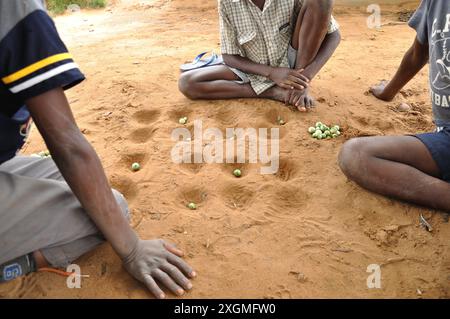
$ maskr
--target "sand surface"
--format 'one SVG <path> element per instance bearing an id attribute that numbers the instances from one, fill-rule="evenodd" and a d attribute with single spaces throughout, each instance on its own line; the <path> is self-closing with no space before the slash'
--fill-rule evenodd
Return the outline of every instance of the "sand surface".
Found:
<path id="1" fill-rule="evenodd" d="M 263 100 L 210 101 L 191 102 L 177 90 L 178 65 L 204 50 L 219 50 L 216 0 L 169 0 L 141 1 L 127 0 L 114 3 L 104 10 L 89 11 L 57 17 L 56 22 L 62 37 L 87 77 L 85 82 L 67 93 L 80 128 L 99 153 L 113 187 L 123 192 L 128 199 L 133 213 L 132 225 L 143 238 L 161 237 L 173 241 L 186 251 L 188 260 L 199 273 L 192 290 L 185 298 L 267 298 L 356 297 L 363 298 L 388 297 L 425 298 L 450 296 L 450 225 L 443 214 L 368 193 L 347 180 L 341 173 L 336 162 L 339 149 L 346 139 L 357 136 L 404 134 L 429 131 L 433 129 L 425 68 L 392 103 L 382 103 L 366 93 L 368 86 L 392 75 L 404 52 L 413 41 L 414 33 L 403 23 L 398 23 L 398 12 L 413 8 L 416 1 L 398 6 L 383 7 L 383 28 L 377 31 L 366 28 L 367 14 L 364 7 L 336 7 L 335 15 L 340 24 L 343 39 L 333 58 L 313 83 L 312 92 L 318 101 L 316 110 L 308 114 L 293 112 L 279 103 Z M 228 128 L 233 127 L 278 127 L 276 117 L 280 116 L 288 123 L 280 128 L 281 167 L 277 175 L 259 175 L 259 164 L 240 164 L 245 176 L 237 180 L 232 174 L 233 164 L 173 164 L 169 153 L 174 144 L 169 135 L 181 116 L 189 116 L 189 129 L 194 119 L 202 119 L 204 127 Z M 81 289 L 67 289 L 64 277 L 48 273 L 33 274 L 0 287 L 0 297 L 127 298 L 151 298 L 144 287 L 128 275 L 107 243 L 77 261 L 83 273 L 91 276 L 83 280 Z M 346 136 L 333 141 L 315 141 L 305 131 L 318 120 L 342 125 Z M 370 264 L 381 264 L 382 289 L 367 289 L 367 268 Z M 24 153 L 29 154 L 46 149 L 36 129 Z M 420 213 L 433 225 L 433 232 L 428 232 L 418 225 Z M 402 113 L 395 109 L 402 101 L 412 105 L 412 112 Z M 185 207 L 188 201 L 198 202 L 199 209 L 193 212 Z M 129 169 L 132 162 L 141 162 L 142 170 L 135 173 Z"/>

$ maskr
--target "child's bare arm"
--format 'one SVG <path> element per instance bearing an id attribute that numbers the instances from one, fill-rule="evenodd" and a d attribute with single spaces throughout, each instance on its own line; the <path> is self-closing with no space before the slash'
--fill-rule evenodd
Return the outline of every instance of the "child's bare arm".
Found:
<path id="1" fill-rule="evenodd" d="M 226 65 L 240 70 L 246 73 L 260 75 L 268 78 L 284 89 L 292 89 L 303 90 L 308 87 L 309 80 L 308 77 L 302 74 L 302 70 L 298 70 L 280 67 L 274 67 L 254 62 L 247 58 L 236 55 L 223 54 L 223 58 Z"/>
<path id="2" fill-rule="evenodd" d="M 339 30 L 332 33 L 327 34 L 316 56 L 312 62 L 306 67 L 302 73 L 308 78 L 312 80 L 328 61 L 331 57 L 335 51 L 339 44 L 341 40 L 341 36 Z"/>
<path id="3" fill-rule="evenodd" d="M 391 101 L 396 95 L 427 63 L 429 58 L 429 48 L 428 44 L 421 44 L 417 38 L 416 38 L 412 46 L 406 53 L 396 73 L 390 82 L 388 84 L 384 81 L 370 89 L 371 93 L 378 98 L 385 101 Z"/>

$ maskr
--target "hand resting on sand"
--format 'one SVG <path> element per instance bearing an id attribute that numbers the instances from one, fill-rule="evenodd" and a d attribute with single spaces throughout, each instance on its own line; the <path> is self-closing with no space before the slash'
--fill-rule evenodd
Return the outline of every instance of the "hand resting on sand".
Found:
<path id="1" fill-rule="evenodd" d="M 161 239 L 155 240 L 138 240 L 134 248 L 129 256 L 125 258 L 123 262 L 124 266 L 130 274 L 138 280 L 145 284 L 152 294 L 159 299 L 165 298 L 165 294 L 158 284 L 161 284 L 177 295 L 180 296 L 184 294 L 185 290 L 189 290 L 193 287 L 188 278 L 193 278 L 197 275 L 190 266 L 182 259 L 183 252 L 172 245 Z"/>
<path id="2" fill-rule="evenodd" d="M 380 83 L 374 86 L 373 86 L 369 89 L 370 93 L 371 93 L 377 98 L 384 101 L 392 101 L 395 96 L 395 94 L 391 94 L 386 88 L 388 84 L 388 82 L 386 81 L 381 81 Z"/>

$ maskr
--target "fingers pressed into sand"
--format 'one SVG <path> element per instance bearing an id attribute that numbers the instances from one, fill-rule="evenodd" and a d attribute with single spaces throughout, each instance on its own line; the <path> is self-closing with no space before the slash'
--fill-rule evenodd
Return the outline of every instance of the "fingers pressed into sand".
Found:
<path id="1" fill-rule="evenodd" d="M 170 252 L 180 257 L 182 257 L 184 255 L 183 251 L 175 247 L 176 246 L 172 244 L 167 242 L 164 242 L 164 247 Z"/>
<path id="2" fill-rule="evenodd" d="M 175 294 L 179 296 L 183 295 L 184 294 L 184 290 L 166 273 L 162 270 L 161 269 L 157 269 L 152 273 L 153 277 Z"/>
<path id="3" fill-rule="evenodd" d="M 163 299 L 165 298 L 165 294 L 164 293 L 159 287 L 155 281 L 151 276 L 147 275 L 145 276 L 144 277 L 144 283 L 148 289 L 155 297 L 159 299 Z"/>
<path id="4" fill-rule="evenodd" d="M 161 269 L 168 274 L 171 278 L 175 280 L 175 282 L 179 284 L 180 286 L 186 290 L 188 290 L 192 289 L 192 285 L 188 278 L 175 266 L 169 263 L 166 264 L 162 266 L 161 265 Z"/>
<path id="5" fill-rule="evenodd" d="M 184 260 L 177 256 L 173 255 L 171 256 L 169 256 L 167 260 L 172 264 L 177 267 L 185 274 L 192 278 L 196 277 L 196 273 Z"/>

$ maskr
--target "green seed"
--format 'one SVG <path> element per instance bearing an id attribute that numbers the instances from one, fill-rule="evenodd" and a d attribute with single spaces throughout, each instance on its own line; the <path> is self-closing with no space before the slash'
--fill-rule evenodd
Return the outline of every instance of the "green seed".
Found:
<path id="1" fill-rule="evenodd" d="M 330 129 L 330 133 L 332 134 L 336 134 L 336 133 L 338 130 L 334 127 Z"/>
<path id="2" fill-rule="evenodd" d="M 140 169 L 141 168 L 139 163 L 133 163 L 131 167 L 133 171 L 139 171 Z"/>
<path id="3" fill-rule="evenodd" d="M 188 208 L 192 210 L 196 210 L 197 209 L 197 205 L 194 203 L 192 202 L 188 204 Z"/>
<path id="4" fill-rule="evenodd" d="M 338 136 L 342 135 L 341 134 L 339 130 L 337 131 L 336 132 L 337 137 Z"/>
<path id="5" fill-rule="evenodd" d="M 337 125 L 336 125 L 332 127 L 336 129 L 336 131 L 338 131 L 340 130 L 340 127 Z"/>
<path id="6" fill-rule="evenodd" d="M 316 129 L 315 127 L 310 127 L 308 130 L 309 133 L 311 134 L 315 133 Z"/>
<path id="7" fill-rule="evenodd" d="M 281 119 L 279 121 L 279 125 L 284 125 L 285 123 L 285 121 Z"/>
<path id="8" fill-rule="evenodd" d="M 183 125 L 187 123 L 187 117 L 184 117 L 179 119 L 179 124 L 183 124 Z"/>
<path id="9" fill-rule="evenodd" d="M 321 126 L 324 125 L 320 122 L 316 122 L 315 127 L 316 125 L 316 128 Z"/>
<path id="10" fill-rule="evenodd" d="M 316 129 L 315 133 L 322 134 L 323 133 L 322 130 L 318 129 Z"/>
<path id="11" fill-rule="evenodd" d="M 233 172 L 234 176 L 239 177 L 241 177 L 242 173 L 240 169 L 235 169 Z"/>
<path id="12" fill-rule="evenodd" d="M 337 138 L 339 136 L 336 134 L 332 134 L 332 138 Z"/>
<path id="13" fill-rule="evenodd" d="M 323 133 L 327 136 L 330 136 L 331 134 L 332 133 L 328 130 L 327 130 Z"/>

